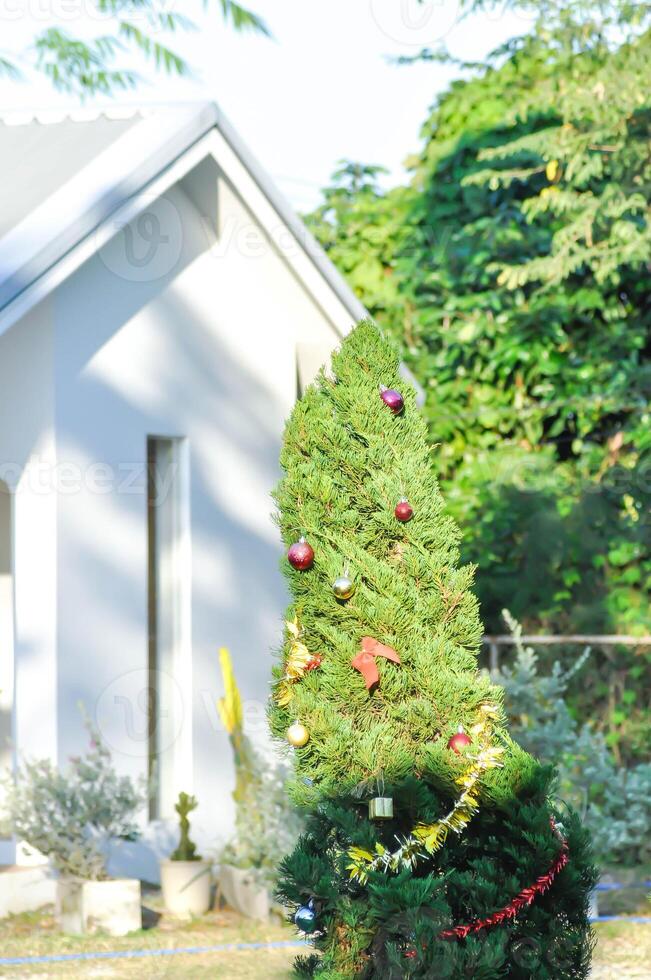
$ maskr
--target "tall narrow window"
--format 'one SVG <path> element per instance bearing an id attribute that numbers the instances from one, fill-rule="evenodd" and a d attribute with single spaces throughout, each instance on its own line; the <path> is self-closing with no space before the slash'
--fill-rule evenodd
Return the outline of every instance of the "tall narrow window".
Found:
<path id="1" fill-rule="evenodd" d="M 296 347 L 297 393 L 298 398 L 302 397 L 308 385 L 314 381 L 322 367 L 326 367 L 327 374 L 332 351 L 335 341 L 330 344 L 298 343 Z"/>
<path id="2" fill-rule="evenodd" d="M 150 818 L 174 816 L 173 805 L 179 790 L 178 780 L 183 772 L 182 785 L 188 786 L 191 773 L 185 771 L 189 761 L 187 755 L 189 718 L 185 717 L 191 702 L 191 671 L 189 629 L 189 528 L 186 455 L 186 444 L 184 439 L 149 437 L 147 446 L 148 464 L 147 515 L 148 519 L 149 735 L 149 769 L 155 788 L 150 804 Z"/>
<path id="3" fill-rule="evenodd" d="M 13 766 L 12 730 L 14 675 L 14 601 L 13 568 L 12 499 L 8 486 L 0 480 L 0 772 L 4 775 Z"/>

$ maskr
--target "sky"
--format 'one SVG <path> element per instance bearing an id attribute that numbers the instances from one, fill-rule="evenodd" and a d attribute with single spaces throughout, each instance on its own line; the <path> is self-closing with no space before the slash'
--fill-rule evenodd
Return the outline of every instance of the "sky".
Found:
<path id="1" fill-rule="evenodd" d="M 299 211 L 315 207 L 322 189 L 341 158 L 382 165 L 388 169 L 387 185 L 405 178 L 404 159 L 420 147 L 419 131 L 435 98 L 460 71 L 455 67 L 426 64 L 398 67 L 389 58 L 413 53 L 444 41 L 455 56 L 468 60 L 478 59 L 510 37 L 528 30 L 524 16 L 497 10 L 460 21 L 459 0 L 317 0 L 248 0 L 248 5 L 266 20 L 274 39 L 226 30 L 213 0 L 205 8 L 199 0 L 166 0 L 167 5 L 192 17 L 199 30 L 173 38 L 173 44 L 193 66 L 193 79 L 172 78 L 147 70 L 142 61 L 134 59 L 144 78 L 137 91 L 117 96 L 115 102 L 134 104 L 216 99 L 255 154 Z M 32 43 L 35 33 L 55 24 L 84 37 L 105 33 L 110 24 L 98 16 L 93 0 L 0 0 L 0 47 L 18 56 Z M 80 105 L 75 98 L 54 92 L 45 79 L 30 74 L 21 84 L 0 79 L 0 112 L 28 109 L 75 109 Z M 100 98 L 94 105 L 104 106 L 108 100 Z"/>

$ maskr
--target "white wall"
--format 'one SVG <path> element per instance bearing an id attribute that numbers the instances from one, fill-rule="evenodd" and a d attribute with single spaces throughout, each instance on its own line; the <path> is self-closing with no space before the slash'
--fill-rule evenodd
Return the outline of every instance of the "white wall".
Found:
<path id="1" fill-rule="evenodd" d="M 83 735 L 76 702 L 81 699 L 97 720 L 120 768 L 135 774 L 145 772 L 147 743 L 143 693 L 146 686 L 147 640 L 145 457 L 147 435 L 188 437 L 190 481 L 192 669 L 182 668 L 175 679 L 183 717 L 177 736 L 177 788 L 196 792 L 201 805 L 193 825 L 206 846 L 227 830 L 231 817 L 232 772 L 228 740 L 220 728 L 214 702 L 222 692 L 216 651 L 220 645 L 230 646 L 254 735 L 265 737 L 264 713 L 272 660 L 269 652 L 279 643 L 286 596 L 278 567 L 281 546 L 271 521 L 269 492 L 278 477 L 278 457 L 283 426 L 296 393 L 296 343 L 336 345 L 335 332 L 224 181 L 219 182 L 218 214 L 200 215 L 201 196 L 175 189 L 150 206 L 148 220 L 123 232 L 58 289 L 54 297 L 57 449 L 68 478 L 58 495 L 58 696 L 60 749 L 63 757 L 79 750 Z"/>
<path id="2" fill-rule="evenodd" d="M 44 302 L 25 318 L 19 327 L 0 337 L 0 477 L 12 491 L 14 554 L 14 631 L 13 727 L 16 745 L 21 756 L 57 757 L 56 676 L 56 497 L 54 486 L 56 481 L 52 355 L 51 306 Z M 0 863 L 13 861 L 13 850 L 3 846 L 0 850 Z M 2 676 L 11 677 L 11 669 L 7 667 Z"/>
<path id="3" fill-rule="evenodd" d="M 13 589 L 13 535 L 12 498 L 8 486 L 0 479 L 0 772 L 13 767 L 13 698 L 14 676 L 14 612 Z"/>

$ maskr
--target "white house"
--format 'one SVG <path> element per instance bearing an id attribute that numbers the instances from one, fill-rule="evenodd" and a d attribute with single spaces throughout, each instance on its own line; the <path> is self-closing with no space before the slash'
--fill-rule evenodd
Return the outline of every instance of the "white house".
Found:
<path id="1" fill-rule="evenodd" d="M 217 652 L 222 644 L 232 650 L 252 733 L 262 732 L 272 649 L 278 641 L 286 597 L 278 567 L 281 545 L 269 515 L 284 421 L 299 390 L 364 310 L 213 103 L 202 104 L 51 120 L 7 118 L 0 124 L 0 736 L 0 764 L 10 768 L 19 756 L 50 756 L 62 762 L 83 750 L 86 739 L 78 703 L 95 719 L 121 771 L 145 775 L 157 762 L 159 788 L 149 816 L 167 818 L 179 790 L 194 792 L 201 803 L 195 822 L 198 838 L 208 844 L 228 829 L 232 772 L 228 742 L 219 725 L 215 702 L 221 691 Z M 14 861 L 13 844 L 0 842 L 0 864 Z"/>

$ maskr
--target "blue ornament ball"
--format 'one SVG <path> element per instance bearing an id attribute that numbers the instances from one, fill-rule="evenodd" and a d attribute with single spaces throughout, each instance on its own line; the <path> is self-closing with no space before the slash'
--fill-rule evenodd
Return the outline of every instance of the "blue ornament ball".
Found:
<path id="1" fill-rule="evenodd" d="M 310 899 L 307 905 L 301 906 L 295 914 L 294 921 L 299 930 L 307 934 L 313 933 L 317 927 L 316 916 L 313 899 Z"/>

